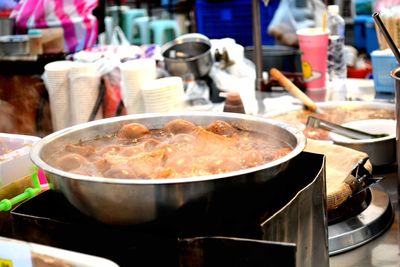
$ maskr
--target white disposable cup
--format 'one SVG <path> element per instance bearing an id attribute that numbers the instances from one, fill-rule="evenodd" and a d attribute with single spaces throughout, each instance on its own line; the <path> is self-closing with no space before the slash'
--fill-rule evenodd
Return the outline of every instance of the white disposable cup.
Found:
<path id="1" fill-rule="evenodd" d="M 145 104 L 146 112 L 160 112 L 181 111 L 183 108 L 183 94 L 184 96 L 183 82 L 181 77 L 172 76 L 158 79 L 145 84 L 142 90 L 144 102 Z"/>
<path id="2" fill-rule="evenodd" d="M 156 79 L 157 72 L 156 71 L 156 63 L 154 59 L 135 59 L 123 63 L 120 67 L 121 72 L 122 88 L 122 92 L 123 100 L 127 110 L 127 113 L 130 114 L 145 113 L 145 109 L 141 90 L 144 84 L 149 81 Z"/>
<path id="3" fill-rule="evenodd" d="M 69 78 L 68 80 L 69 72 L 75 63 L 76 62 L 63 60 L 64 61 L 56 61 L 49 63 L 45 65 L 44 80 L 45 85 L 49 94 L 50 109 L 51 111 L 52 127 L 54 131 L 57 131 L 65 128 L 71 126 L 70 112 L 70 108 L 69 104 L 70 102 L 69 89 Z"/>
<path id="4" fill-rule="evenodd" d="M 71 70 L 69 75 L 70 87 L 70 96 L 71 118 L 71 124 L 74 125 L 81 123 L 88 122 L 91 114 L 94 107 L 99 94 L 99 90 L 101 81 L 101 77 L 97 70 L 96 64 L 88 63 L 76 64 Z M 102 109 L 100 108 L 96 115 L 94 119 L 102 119 Z"/>

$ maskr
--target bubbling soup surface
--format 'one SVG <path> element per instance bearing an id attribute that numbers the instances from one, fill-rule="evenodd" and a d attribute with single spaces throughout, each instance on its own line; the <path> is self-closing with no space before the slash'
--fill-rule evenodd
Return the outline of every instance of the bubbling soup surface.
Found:
<path id="1" fill-rule="evenodd" d="M 205 127 L 195 125 L 187 120 L 176 119 L 169 122 L 161 129 L 149 129 L 142 124 L 132 123 L 123 125 L 117 133 L 73 144 L 66 144 L 63 149 L 53 154 L 47 163 L 62 170 L 82 175 L 115 178 L 140 179 L 158 179 L 191 177 L 218 174 L 257 166 L 280 158 L 292 151 L 293 147 L 275 137 L 264 134 L 237 129 L 225 121 L 217 120 Z"/>

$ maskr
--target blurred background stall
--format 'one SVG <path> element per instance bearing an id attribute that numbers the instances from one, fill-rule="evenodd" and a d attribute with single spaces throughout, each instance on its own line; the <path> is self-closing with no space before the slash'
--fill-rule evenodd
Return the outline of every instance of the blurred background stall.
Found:
<path id="1" fill-rule="evenodd" d="M 226 97 L 234 95 L 243 105 L 242 113 L 283 121 L 308 138 L 323 142 L 322 148 L 331 146 L 334 141 L 329 133 L 306 127 L 307 115 L 317 115 L 339 124 L 362 120 L 386 120 L 393 124 L 396 119 L 395 81 L 389 74 L 399 65 L 374 22 L 372 14 L 378 11 L 396 44 L 400 45 L 399 23 L 400 0 L 156 0 L 96 0 L 74 1 L 44 0 L 0 0 L 0 133 L 19 134 L 40 137 L 91 121 L 127 115 L 148 116 L 144 113 L 181 113 L 203 111 L 224 112 Z M 392 156 L 386 166 L 374 166 L 374 175 L 386 174 L 391 180 L 382 180 L 385 189 L 350 197 L 349 205 L 328 213 L 327 220 L 331 229 L 348 220 L 356 227 L 367 221 L 358 228 L 339 227 L 341 232 L 335 236 L 329 231 L 330 266 L 397 266 L 399 261 L 397 224 L 391 222 L 398 220 L 397 167 Z M 306 51 L 299 41 L 302 31 L 307 41 L 318 32 L 326 42 L 321 53 L 315 53 L 315 47 L 308 55 L 320 63 L 327 63 L 329 70 L 317 69 L 315 63 L 306 58 Z M 332 82 L 332 70 L 343 62 L 340 79 L 346 85 L 341 101 L 334 101 L 330 90 L 337 90 L 337 83 Z M 289 173 L 309 172 L 305 164 L 310 154 L 303 153 Z M 296 97 L 305 95 L 315 102 L 316 112 L 307 109 Z M 326 162 L 313 161 L 322 177 Z M 312 89 L 309 81 L 326 76 L 328 77 Z M 337 21 L 344 22 L 344 29 L 331 22 L 333 12 Z M 364 213 L 372 209 L 379 220 L 363 220 L 374 218 Z M 286 80 L 270 74 L 273 68 L 279 71 Z M 334 242 L 343 237 L 353 243 Z M 394 135 L 391 128 L 391 149 L 393 153 Z M 364 239 L 356 240 L 351 234 L 355 232 Z M 327 248 L 318 243 L 314 245 L 325 252 Z M 299 266 L 309 266 L 307 257 Z M 346 155 L 335 159 L 346 160 Z M 298 219 L 304 214 L 295 213 Z M 319 238 L 326 235 L 314 235 Z"/>

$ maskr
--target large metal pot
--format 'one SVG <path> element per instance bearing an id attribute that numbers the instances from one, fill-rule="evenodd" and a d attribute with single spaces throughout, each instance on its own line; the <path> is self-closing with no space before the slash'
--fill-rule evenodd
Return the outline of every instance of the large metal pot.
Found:
<path id="1" fill-rule="evenodd" d="M 219 190 L 228 191 L 230 187 L 263 184 L 287 168 L 289 161 L 303 150 L 305 146 L 305 138 L 302 132 L 283 123 L 264 118 L 241 114 L 229 113 L 220 113 L 190 112 L 179 114 L 145 114 L 124 116 L 90 122 L 74 126 L 54 133 L 45 137 L 33 146 L 31 152 L 31 158 L 34 163 L 44 170 L 51 188 L 63 193 L 68 200 L 77 208 L 84 213 L 104 223 L 113 224 L 136 224 L 151 221 L 170 214 L 184 206 L 197 201 L 208 201 L 213 194 L 218 194 Z M 162 128 L 165 123 L 178 118 L 188 120 L 198 125 L 207 125 L 216 120 L 224 120 L 242 129 L 263 133 L 267 137 L 283 141 L 292 146 L 293 150 L 285 156 L 277 160 L 255 167 L 233 172 L 208 176 L 174 179 L 159 179 L 155 180 L 141 179 L 121 179 L 84 176 L 63 171 L 46 164 L 49 157 L 66 144 L 94 138 L 94 137 L 117 132 L 123 124 L 134 122 L 141 123 L 152 129 Z"/>
<path id="2" fill-rule="evenodd" d="M 378 166 L 388 165 L 394 163 L 396 160 L 396 146 L 395 139 L 392 135 L 388 137 L 370 140 L 354 141 L 348 142 L 336 140 L 333 140 L 335 144 L 344 146 L 360 151 L 367 153 L 373 166 L 377 167 Z M 323 102 L 317 103 L 317 106 L 323 110 L 324 108 L 345 107 L 347 106 L 352 107 L 362 108 L 374 110 L 375 109 L 379 109 L 391 111 L 395 111 L 395 106 L 393 103 L 389 103 L 373 101 L 332 101 L 330 102 Z M 362 120 L 368 121 L 369 119 L 363 117 L 363 114 L 358 114 Z M 394 118 L 388 118 L 383 119 L 396 119 Z M 350 124 L 350 121 L 345 122 Z M 366 129 L 361 129 L 368 131 Z M 380 132 L 379 130 L 376 132 Z"/>
<path id="3" fill-rule="evenodd" d="M 15 20 L 12 18 L 4 17 L 0 17 L 0 36 L 7 35 L 12 35 L 14 34 Z"/>
<path id="4" fill-rule="evenodd" d="M 380 166 L 392 164 L 396 161 L 396 120 L 384 120 L 376 119 L 374 120 L 362 120 L 354 121 L 342 124 L 344 126 L 355 129 L 364 131 L 370 133 L 383 133 L 388 134 L 388 136 L 377 138 L 358 140 L 347 138 L 333 133 L 329 134 L 334 143 L 343 146 L 367 153 L 373 166 Z"/>
<path id="5" fill-rule="evenodd" d="M 195 78 L 200 78 L 206 76 L 211 69 L 213 62 L 211 51 L 211 43 L 207 37 L 197 34 L 187 34 L 163 45 L 162 50 L 162 55 L 164 58 L 165 68 L 171 75 L 183 77 L 188 74 L 193 74 Z"/>
<path id="6" fill-rule="evenodd" d="M 395 93 L 396 113 L 396 146 L 397 168 L 397 188 L 398 204 L 400 200 L 400 68 L 397 68 L 391 71 L 391 77 L 395 79 Z M 398 222 L 398 229 L 400 229 L 400 219 Z"/>
<path id="7" fill-rule="evenodd" d="M 384 138 L 369 140 L 349 142 L 342 142 L 338 140 L 332 140 L 334 143 L 361 151 L 366 153 L 369 155 L 371 162 L 374 166 L 379 166 L 391 164 L 396 160 L 396 149 L 394 137 L 387 137 L 389 138 Z M 317 102 L 316 104 L 322 111 L 337 108 L 345 108 L 364 109 L 373 111 L 379 109 L 391 111 L 395 112 L 395 105 L 391 103 L 372 101 L 330 101 L 326 102 Z M 298 120 L 298 129 L 304 129 L 305 125 L 303 124 L 306 120 L 310 112 L 303 111 L 302 107 L 295 107 L 289 110 L 282 110 L 275 112 L 271 112 L 266 115 L 268 117 L 280 120 L 285 121 L 284 116 L 290 112 L 298 112 L 297 118 Z M 356 120 L 365 120 L 372 119 L 365 116 L 369 113 L 365 114 L 361 112 L 357 113 L 353 111 L 352 116 Z M 332 122 L 340 124 L 351 122 L 344 117 L 336 116 L 336 120 L 328 119 Z M 396 119 L 393 117 L 380 118 L 383 119 Z M 313 114 L 314 116 L 318 116 L 320 114 Z"/>

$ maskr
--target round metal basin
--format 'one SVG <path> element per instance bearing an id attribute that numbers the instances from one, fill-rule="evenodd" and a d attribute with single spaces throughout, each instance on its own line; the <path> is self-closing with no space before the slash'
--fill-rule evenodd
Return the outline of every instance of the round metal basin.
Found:
<path id="1" fill-rule="evenodd" d="M 187 112 L 187 113 L 153 114 L 130 115 L 95 121 L 74 126 L 54 133 L 45 137 L 33 146 L 30 154 L 33 162 L 45 171 L 47 178 L 52 189 L 62 192 L 73 205 L 85 214 L 104 223 L 113 224 L 137 224 L 152 221 L 170 214 L 187 205 L 199 201 L 207 202 L 215 194 L 219 194 L 220 190 L 227 192 L 230 188 L 265 183 L 286 169 L 290 160 L 300 153 L 305 147 L 306 140 L 302 132 L 284 123 L 265 118 L 241 114 L 225 113 Z M 135 122 L 145 125 L 150 129 L 160 129 L 168 122 L 177 118 L 187 120 L 199 125 L 205 126 L 216 120 L 223 120 L 234 125 L 240 129 L 264 133 L 266 137 L 282 141 L 291 146 L 293 150 L 288 154 L 278 159 L 268 163 L 247 169 L 215 175 L 168 179 L 123 179 L 85 176 L 63 171 L 50 166 L 47 162 L 51 155 L 69 143 L 76 143 L 80 140 L 88 140 L 98 136 L 115 133 L 123 124 Z"/>

